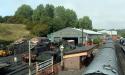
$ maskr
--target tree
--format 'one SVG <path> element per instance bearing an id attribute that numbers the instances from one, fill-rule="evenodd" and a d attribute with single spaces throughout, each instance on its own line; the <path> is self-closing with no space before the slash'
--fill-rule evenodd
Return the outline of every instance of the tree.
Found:
<path id="1" fill-rule="evenodd" d="M 48 32 L 48 25 L 42 24 L 38 24 L 34 26 L 32 30 L 32 33 L 37 36 L 46 36 Z"/>
<path id="2" fill-rule="evenodd" d="M 0 23 L 4 23 L 2 22 L 4 21 L 2 16 L 0 16 Z"/>
<path id="3" fill-rule="evenodd" d="M 88 29 L 92 29 L 92 22 L 89 18 L 88 16 L 84 16 L 84 17 L 79 19 L 79 27 L 81 28 Z"/>
<path id="4" fill-rule="evenodd" d="M 6 24 L 10 16 L 7 16 L 3 17 L 4 24 L 5 22 Z"/>
<path id="5" fill-rule="evenodd" d="M 59 6 L 55 8 L 54 15 L 55 13 L 54 18 L 54 24 L 52 24 L 56 26 L 56 29 L 54 28 L 56 30 L 61 29 L 66 27 L 66 21 L 67 23 L 66 15 L 66 11 L 64 7 L 63 6 Z"/>
<path id="6" fill-rule="evenodd" d="M 54 18 L 53 20 L 53 24 L 52 28 L 53 26 L 53 31 L 52 32 L 58 31 L 59 30 L 63 28 L 65 28 L 64 23 L 62 20 L 63 19 L 58 18 Z"/>
<path id="7" fill-rule="evenodd" d="M 66 9 L 65 13 L 66 17 L 65 15 L 66 20 L 66 24 L 65 27 L 75 27 L 77 22 L 77 17 L 76 13 L 72 10 L 68 9 Z"/>
<path id="8" fill-rule="evenodd" d="M 18 17 L 20 17 L 24 19 L 24 22 L 27 18 L 27 20 L 31 20 L 32 18 L 31 17 L 33 12 L 32 8 L 28 5 L 24 5 L 26 4 L 23 5 L 17 9 L 16 13 L 15 11 L 15 16 Z"/>
<path id="9" fill-rule="evenodd" d="M 54 18 L 54 6 L 52 5 L 47 4 L 45 8 L 46 16 L 51 17 L 49 18 Z"/>
<path id="10" fill-rule="evenodd" d="M 42 23 L 44 18 L 46 18 L 44 16 L 46 15 L 44 6 L 41 4 L 38 6 L 37 7 L 33 12 L 32 18 L 33 22 L 38 22 Z"/>
<path id="11" fill-rule="evenodd" d="M 56 31 L 65 27 L 65 22 L 66 24 L 64 16 L 65 12 L 65 8 L 63 6 L 59 6 L 55 8 L 54 7 L 53 15 L 54 13 L 53 18 L 51 16 L 49 22 L 48 21 L 49 32 L 47 33 L 51 33 Z M 46 9 L 49 9 L 47 7 L 49 6 L 46 6 Z M 51 5 L 51 7 L 52 7 L 52 6 Z"/>
<path id="12" fill-rule="evenodd" d="M 124 39 L 125 37 L 125 32 L 121 32 L 121 35 Z"/>
<path id="13" fill-rule="evenodd" d="M 76 13 L 72 10 L 70 9 L 66 9 L 62 6 L 55 7 L 52 5 L 48 4 L 45 6 L 43 6 L 43 4 L 38 5 L 37 8 L 36 7 L 33 11 L 32 9 L 29 5 L 25 5 L 25 4 L 23 5 L 16 10 L 18 11 L 16 11 L 14 16 L 8 16 L 4 17 L 4 21 L 10 23 L 21 23 L 26 24 L 27 29 L 32 31 L 31 32 L 31 33 L 36 35 L 39 36 L 44 36 L 55 31 L 62 29 L 66 27 L 83 27 L 85 29 L 92 29 L 92 21 L 88 18 L 90 17 L 86 16 L 78 20 Z"/>
<path id="14" fill-rule="evenodd" d="M 61 27 L 75 27 L 77 23 L 77 17 L 76 13 L 72 10 L 68 9 L 66 9 L 62 6 L 59 6 L 55 8 L 55 17 L 54 18 L 58 19 L 56 20 L 60 19 L 62 22 L 60 23 L 63 23 L 59 25 L 64 25 Z"/>

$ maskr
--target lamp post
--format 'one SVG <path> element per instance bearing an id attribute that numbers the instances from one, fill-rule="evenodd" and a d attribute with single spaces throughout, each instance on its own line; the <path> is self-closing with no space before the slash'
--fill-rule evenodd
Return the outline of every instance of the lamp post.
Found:
<path id="1" fill-rule="evenodd" d="M 15 64 L 17 63 L 16 50 L 18 50 L 16 49 L 16 50 L 14 49 L 14 45 L 12 46 L 14 50 L 14 57 L 13 59 Z M 16 46 L 16 47 L 18 47 Z M 16 44 L 17 45 L 17 44 Z"/>
<path id="2" fill-rule="evenodd" d="M 63 52 L 64 46 L 62 45 L 60 45 L 61 57 L 61 68 L 63 65 Z"/>
<path id="3" fill-rule="evenodd" d="M 29 39 L 29 75 L 31 75 L 31 48 L 30 50 L 31 46 L 31 41 Z"/>
<path id="4" fill-rule="evenodd" d="M 92 47 L 94 43 L 93 44 L 93 39 L 91 39 L 92 43 Z"/>

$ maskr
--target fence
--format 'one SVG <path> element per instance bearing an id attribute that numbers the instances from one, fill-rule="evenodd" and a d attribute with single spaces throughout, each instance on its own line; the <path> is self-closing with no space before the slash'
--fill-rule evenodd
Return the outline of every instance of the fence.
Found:
<path id="1" fill-rule="evenodd" d="M 40 63 L 36 62 L 36 74 L 37 74 L 42 71 L 51 66 L 52 66 L 51 69 L 51 74 L 53 71 L 53 57 L 45 61 L 41 62 Z"/>
<path id="2" fill-rule="evenodd" d="M 36 63 L 36 75 L 52 75 L 57 74 L 60 70 L 61 72 L 61 68 L 60 63 L 56 64 L 53 64 L 53 56 L 52 58 L 40 63 Z"/>

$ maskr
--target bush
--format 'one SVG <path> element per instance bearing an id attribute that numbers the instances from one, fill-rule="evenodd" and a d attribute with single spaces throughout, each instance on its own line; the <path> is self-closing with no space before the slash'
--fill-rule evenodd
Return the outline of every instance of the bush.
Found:
<path id="1" fill-rule="evenodd" d="M 48 32 L 48 25 L 42 24 L 37 24 L 39 25 L 35 25 L 31 31 L 31 33 L 37 36 L 46 36 Z"/>
<path id="2" fill-rule="evenodd" d="M 101 40 L 98 36 L 97 38 L 93 39 L 93 43 L 96 44 L 100 44 Z"/>
<path id="3" fill-rule="evenodd" d="M 0 48 L 2 49 L 6 49 L 6 46 L 13 42 L 14 41 L 10 41 L 0 40 Z M 1 48 L 1 46 L 2 46 L 2 47 Z"/>
<path id="4" fill-rule="evenodd" d="M 125 33 L 123 32 L 122 31 L 121 35 L 124 39 L 125 37 Z"/>

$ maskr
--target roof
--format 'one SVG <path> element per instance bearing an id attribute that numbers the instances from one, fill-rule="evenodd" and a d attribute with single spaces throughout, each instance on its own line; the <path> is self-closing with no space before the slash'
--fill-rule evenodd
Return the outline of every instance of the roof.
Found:
<path id="1" fill-rule="evenodd" d="M 83 29 L 83 31 L 84 33 L 89 34 L 95 34 L 99 35 L 103 33 L 96 32 L 91 30 Z M 74 28 L 72 29 L 74 29 L 82 32 L 82 29 Z"/>
<path id="2" fill-rule="evenodd" d="M 105 33 L 109 35 L 117 35 L 117 31 L 113 30 L 114 31 L 110 30 L 104 30 L 100 31 L 97 32 L 101 33 Z"/>
<path id="3" fill-rule="evenodd" d="M 84 47 L 77 47 L 76 49 L 67 51 L 64 52 L 64 55 L 74 54 L 77 53 L 86 52 L 96 47 L 98 45 L 92 45 L 94 46 Z"/>
<path id="4" fill-rule="evenodd" d="M 103 33 L 93 31 L 91 30 L 83 29 L 83 33 L 89 34 L 100 35 Z M 60 31 L 68 29 L 72 29 L 78 31 L 78 32 L 82 32 L 82 29 L 76 28 L 67 27 L 67 28 L 62 29 L 55 32 L 53 33 L 56 33 Z M 51 34 L 53 34 L 52 32 Z M 50 35 L 49 33 L 48 35 Z"/>

